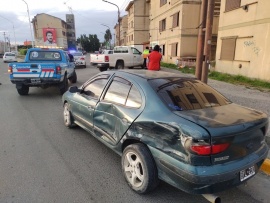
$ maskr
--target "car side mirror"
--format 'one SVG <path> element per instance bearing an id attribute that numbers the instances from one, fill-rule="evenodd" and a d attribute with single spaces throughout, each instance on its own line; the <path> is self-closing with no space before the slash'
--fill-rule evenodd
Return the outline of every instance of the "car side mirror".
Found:
<path id="1" fill-rule="evenodd" d="M 72 86 L 68 88 L 70 89 L 68 91 L 72 93 L 80 92 L 81 90 L 76 86 Z"/>

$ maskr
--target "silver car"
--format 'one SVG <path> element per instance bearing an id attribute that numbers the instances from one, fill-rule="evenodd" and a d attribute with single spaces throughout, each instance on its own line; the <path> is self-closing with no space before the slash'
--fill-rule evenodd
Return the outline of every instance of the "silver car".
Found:
<path id="1" fill-rule="evenodd" d="M 84 56 L 82 52 L 72 52 L 71 54 L 73 55 L 75 64 L 76 67 L 81 66 L 85 68 L 86 68 L 86 64 L 85 55 Z"/>

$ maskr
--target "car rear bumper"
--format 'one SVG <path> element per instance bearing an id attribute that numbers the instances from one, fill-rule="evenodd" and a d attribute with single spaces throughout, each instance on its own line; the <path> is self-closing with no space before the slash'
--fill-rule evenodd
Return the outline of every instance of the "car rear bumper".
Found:
<path id="1" fill-rule="evenodd" d="M 19 85 L 36 86 L 53 85 L 58 85 L 60 83 L 60 79 L 58 78 L 12 78 L 14 79 L 10 79 L 13 84 Z"/>
<path id="2" fill-rule="evenodd" d="M 195 166 L 179 161 L 172 157 L 157 149 L 150 147 L 149 148 L 152 153 L 156 163 L 159 173 L 159 178 L 172 185 L 188 193 L 195 194 L 210 194 L 220 192 L 225 190 L 239 185 L 247 181 L 249 178 L 243 181 L 240 181 L 240 171 L 248 168 L 254 166 L 255 170 L 255 174 L 258 172 L 260 167 L 267 156 L 268 152 L 268 146 L 264 143 L 261 148 L 253 154 L 249 155 L 244 158 L 240 160 L 236 160 L 226 163 L 208 166 Z"/>
<path id="3" fill-rule="evenodd" d="M 109 63 L 98 63 L 97 66 L 97 68 L 102 67 L 110 68 L 109 67 Z"/>

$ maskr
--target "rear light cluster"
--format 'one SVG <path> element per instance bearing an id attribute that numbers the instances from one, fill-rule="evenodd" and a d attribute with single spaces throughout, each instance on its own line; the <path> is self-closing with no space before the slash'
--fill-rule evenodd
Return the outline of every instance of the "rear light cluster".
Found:
<path id="1" fill-rule="evenodd" d="M 12 68 L 10 65 L 8 68 L 8 73 L 12 74 L 13 73 Z"/>
<path id="2" fill-rule="evenodd" d="M 61 74 L 61 68 L 62 67 L 58 66 L 56 68 L 56 74 Z"/>
<path id="3" fill-rule="evenodd" d="M 210 143 L 203 140 L 195 140 L 189 139 L 185 144 L 185 148 L 187 148 L 191 153 L 195 153 L 195 154 L 203 156 L 210 155 L 218 154 L 224 151 L 228 148 L 230 144 L 228 143 L 210 144 Z"/>
<path id="4" fill-rule="evenodd" d="M 80 57 L 80 60 L 84 60 L 86 59 L 82 57 L 81 59 Z"/>
<path id="5" fill-rule="evenodd" d="M 105 62 L 109 62 L 109 56 L 105 56 Z"/>

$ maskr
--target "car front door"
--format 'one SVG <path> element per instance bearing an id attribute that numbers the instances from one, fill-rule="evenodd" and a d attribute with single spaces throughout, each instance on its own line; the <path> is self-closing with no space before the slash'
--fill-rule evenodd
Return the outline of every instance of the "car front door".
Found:
<path id="1" fill-rule="evenodd" d="M 143 65 L 143 58 L 141 54 L 142 54 L 139 50 L 133 47 L 131 47 L 131 49 L 133 53 L 133 66 L 139 66 Z"/>
<path id="2" fill-rule="evenodd" d="M 72 106 L 73 115 L 78 122 L 90 131 L 93 132 L 93 114 L 95 110 L 96 105 L 98 102 L 104 88 L 108 82 L 108 79 L 110 75 L 100 75 L 84 85 L 81 92 L 75 94 Z"/>
<path id="3" fill-rule="evenodd" d="M 117 144 L 133 122 L 140 114 L 142 111 L 142 97 L 137 87 L 127 80 L 120 77 L 114 77 L 104 96 L 101 100 L 97 105 L 94 114 L 94 130 L 96 135 L 100 137 L 109 144 L 113 145 Z"/>

